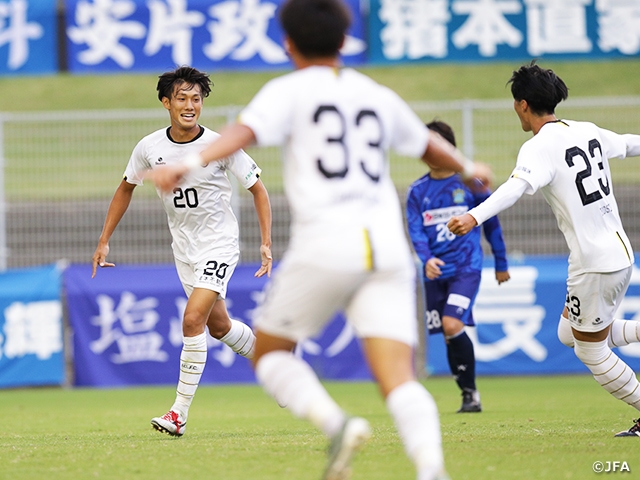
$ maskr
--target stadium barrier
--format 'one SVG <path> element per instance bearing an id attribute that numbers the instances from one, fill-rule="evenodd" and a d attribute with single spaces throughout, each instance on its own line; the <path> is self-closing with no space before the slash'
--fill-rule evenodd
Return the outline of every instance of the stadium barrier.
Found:
<path id="1" fill-rule="evenodd" d="M 92 257 L 110 200 L 119 183 L 133 147 L 144 136 L 167 125 L 167 112 L 159 108 L 150 110 L 17 113 L 0 113 L 0 269 L 47 264 L 63 259 L 73 263 L 88 263 Z M 491 164 L 496 174 L 496 186 L 505 180 L 513 168 L 519 147 L 531 135 L 522 131 L 510 101 L 466 101 L 413 103 L 412 107 L 425 122 L 437 118 L 449 122 L 456 131 L 460 148 L 472 158 Z M 152 186 L 137 187 L 131 206 L 112 238 L 110 259 L 118 264 L 172 263 L 170 239 L 162 206 Z M 523 198 L 500 216 L 510 255 L 567 254 L 566 246 L 547 205 L 540 195 Z M 557 112 L 560 117 L 580 120 L 587 119 L 617 132 L 640 132 L 640 97 L 571 99 L 560 105 Z M 273 254 L 277 261 L 288 244 L 289 213 L 282 187 L 279 149 L 273 148 L 253 148 L 248 150 L 263 170 L 262 178 L 270 192 L 273 210 Z M 637 186 L 640 181 L 640 166 L 632 159 L 624 162 L 612 161 L 613 183 L 624 223 L 634 245 L 640 245 L 640 212 L 637 208 Z M 241 230 L 241 262 L 259 261 L 260 234 L 250 194 L 236 189 L 233 199 Z M 403 202 L 409 185 L 428 170 L 419 160 L 393 156 L 390 160 L 391 172 L 400 197 Z M 204 108 L 201 123 L 216 130 L 235 119 L 241 107 Z"/>
<path id="2" fill-rule="evenodd" d="M 63 384 L 87 387 L 111 387 L 176 383 L 182 339 L 181 318 L 187 302 L 173 265 L 126 266 L 103 270 L 94 280 L 88 265 L 73 265 L 65 269 L 53 265 L 45 267 L 13 270 L 0 276 L 0 387 Z M 477 327 L 468 330 L 475 345 L 478 375 L 588 374 L 587 370 L 570 349 L 560 343 L 556 334 L 558 319 L 564 304 L 567 259 L 563 256 L 525 258 L 510 265 L 511 281 L 498 286 L 488 260 L 474 310 Z M 302 342 L 296 352 L 307 360 L 322 379 L 348 381 L 371 380 L 370 374 L 353 331 L 339 314 L 329 322 L 327 329 L 319 336 Z M 208 336 L 208 365 L 202 377 L 203 384 L 254 383 L 255 378 L 248 360 L 235 354 L 226 345 Z M 253 277 L 258 264 L 246 264 L 238 267 L 229 286 L 227 303 L 231 316 L 250 325 L 267 279 Z M 426 338 L 426 369 L 429 375 L 450 375 L 442 334 Z M 640 270 L 635 267 L 631 285 L 616 317 L 640 320 Z M 618 348 L 618 355 L 636 371 L 640 370 L 640 343 Z M 68 318 L 67 334 L 63 336 L 62 314 Z M 64 352 L 68 352 L 66 376 Z"/>

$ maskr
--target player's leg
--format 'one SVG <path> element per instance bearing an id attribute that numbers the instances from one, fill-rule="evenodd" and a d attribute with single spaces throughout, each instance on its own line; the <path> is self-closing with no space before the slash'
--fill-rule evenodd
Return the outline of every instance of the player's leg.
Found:
<path id="1" fill-rule="evenodd" d="M 481 278 L 481 272 L 468 272 L 459 275 L 448 281 L 446 300 L 442 308 L 442 321 L 447 350 L 447 356 L 451 372 L 461 391 L 462 397 L 462 404 L 457 413 L 474 412 L 482 412 L 479 392 L 476 387 L 476 364 L 474 346 L 465 329 L 465 325 L 471 326 L 475 325 L 472 314 L 472 308 L 478 291 Z"/>
<path id="2" fill-rule="evenodd" d="M 210 335 L 229 346 L 233 351 L 247 358 L 252 358 L 255 341 L 255 336 L 251 328 L 243 322 L 230 318 L 227 310 L 225 301 L 220 298 L 215 303 L 208 318 L 207 325 Z"/>
<path id="3" fill-rule="evenodd" d="M 568 279 L 567 283 L 569 300 L 567 304 L 568 318 L 571 323 L 574 340 L 574 353 L 589 369 L 598 383 L 614 397 L 640 410 L 640 383 L 632 369 L 611 350 L 608 341 L 613 317 L 626 291 L 630 279 L 631 267 L 622 271 L 602 274 L 584 274 Z M 640 436 L 640 431 L 631 431 L 618 434 Z M 637 423 L 632 429 L 637 428 Z"/>
<path id="4" fill-rule="evenodd" d="M 629 345 L 635 343 L 640 343 L 640 322 L 635 320 L 619 319 L 615 318 L 611 325 L 608 338 L 608 344 L 610 348 L 614 348 Z M 574 348 L 574 339 L 571 329 L 571 325 L 568 319 L 567 308 L 565 307 L 558 324 L 558 337 L 562 343 L 569 347 Z"/>
<path id="5" fill-rule="evenodd" d="M 361 279 L 362 275 L 320 270 L 315 268 L 291 264 L 283 260 L 268 289 L 266 302 L 258 309 L 255 322 L 256 342 L 253 361 L 255 366 L 257 379 L 267 393 L 281 405 L 286 406 L 295 416 L 309 421 L 325 433 L 331 441 L 329 460 L 324 479 L 341 479 L 348 475 L 350 461 L 353 454 L 370 435 L 369 425 L 365 420 L 348 416 L 329 395 L 310 366 L 303 360 L 295 356 L 292 351 L 298 341 L 315 335 L 333 315 L 336 311 L 344 306 Z"/>
<path id="6" fill-rule="evenodd" d="M 417 342 L 417 330 L 414 273 L 412 268 L 405 270 L 401 269 L 395 272 L 377 272 L 355 295 L 347 310 L 348 318 L 363 341 L 364 351 L 372 373 L 378 383 L 388 409 L 393 418 L 408 455 L 415 465 L 420 480 L 447 478 L 445 472 L 437 407 L 429 392 L 415 379 L 413 347 Z"/>
<path id="7" fill-rule="evenodd" d="M 175 401 L 169 411 L 163 417 L 156 417 L 151 420 L 152 426 L 157 430 L 175 436 L 182 436 L 185 431 L 189 410 L 206 364 L 207 356 L 207 345 L 205 327 L 212 308 L 218 297 L 218 292 L 201 288 L 194 288 L 189 297 L 185 310 L 183 320 L 183 345 L 180 357 L 180 370 Z"/>

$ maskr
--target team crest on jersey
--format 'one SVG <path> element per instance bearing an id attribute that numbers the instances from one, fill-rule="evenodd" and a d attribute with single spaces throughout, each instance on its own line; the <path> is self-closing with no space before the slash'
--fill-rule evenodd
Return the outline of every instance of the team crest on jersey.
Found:
<path id="1" fill-rule="evenodd" d="M 166 163 L 163 159 L 162 157 L 158 157 L 158 158 L 155 163 L 157 165 L 165 165 Z"/>
<path id="2" fill-rule="evenodd" d="M 452 193 L 452 197 L 453 201 L 455 204 L 459 204 L 464 203 L 465 195 L 465 191 L 462 189 L 455 189 Z"/>

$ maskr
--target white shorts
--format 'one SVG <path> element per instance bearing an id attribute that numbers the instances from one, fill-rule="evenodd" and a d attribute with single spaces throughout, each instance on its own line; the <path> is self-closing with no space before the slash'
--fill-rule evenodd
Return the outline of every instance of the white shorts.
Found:
<path id="1" fill-rule="evenodd" d="M 225 299 L 228 283 L 236 267 L 239 260 L 239 251 L 224 251 L 212 250 L 210 254 L 196 264 L 185 263 L 177 259 L 175 261 L 177 272 L 187 297 L 189 297 L 194 288 L 202 288 L 218 292 L 220 299 Z"/>
<path id="2" fill-rule="evenodd" d="M 566 304 L 570 324 L 575 330 L 583 332 L 597 332 L 602 330 L 612 323 L 616 312 L 627 290 L 631 276 L 632 266 L 622 270 L 608 273 L 586 273 L 568 278 Z"/>
<path id="3" fill-rule="evenodd" d="M 382 338 L 395 340 L 414 346 L 417 341 L 417 326 L 415 270 L 410 268 L 391 271 L 351 272 L 321 269 L 317 267 L 291 262 L 284 260 L 280 264 L 272 280 L 266 288 L 266 301 L 258 308 L 254 321 L 254 326 L 265 333 L 298 342 L 316 335 L 337 312 L 344 311 L 348 322 L 360 338 Z"/>

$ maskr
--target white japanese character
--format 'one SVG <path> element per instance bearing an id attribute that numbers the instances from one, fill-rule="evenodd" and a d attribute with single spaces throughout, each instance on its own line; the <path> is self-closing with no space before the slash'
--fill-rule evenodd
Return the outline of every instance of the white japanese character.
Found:
<path id="1" fill-rule="evenodd" d="M 25 64 L 28 59 L 29 53 L 29 48 L 28 41 L 41 38 L 44 32 L 43 28 L 39 23 L 27 21 L 27 10 L 28 6 L 26 0 L 12 0 L 8 3 L 0 3 L 0 46 L 9 44 L 9 52 L 7 66 L 12 70 L 16 70 Z"/>
<path id="2" fill-rule="evenodd" d="M 164 362 L 168 360 L 168 354 L 160 349 L 163 343 L 162 336 L 154 330 L 160 316 L 155 310 L 158 304 L 158 300 L 152 296 L 138 301 L 133 293 L 126 291 L 122 293 L 120 301 L 117 307 L 111 297 L 104 295 L 100 295 L 96 298 L 99 308 L 99 315 L 92 318 L 92 323 L 100 327 L 100 338 L 90 343 L 90 349 L 97 354 L 103 353 L 108 347 L 114 343 L 118 345 L 119 353 L 111 356 L 111 360 L 115 363 L 127 363 L 141 361 L 153 361 Z M 119 322 L 120 326 L 115 326 Z"/>
<path id="3" fill-rule="evenodd" d="M 546 53 L 569 53 L 588 52 L 592 50 L 592 44 L 587 35 L 586 26 L 586 12 L 585 7 L 590 4 L 592 0 L 525 0 L 526 9 L 528 40 L 528 52 L 532 55 L 540 55 Z"/>
<path id="4" fill-rule="evenodd" d="M 447 53 L 447 24 L 450 19 L 446 0 L 382 0 L 378 16 L 385 25 L 381 30 L 380 34 L 383 45 L 383 53 L 386 58 L 393 59 L 407 58 L 416 59 L 429 56 L 439 58 L 445 57 Z"/>
<path id="5" fill-rule="evenodd" d="M 598 27 L 599 36 L 598 45 L 602 51 L 607 52 L 617 49 L 622 53 L 628 55 L 634 55 L 640 51 L 640 2 L 637 0 L 596 0 L 596 9 L 598 13 Z"/>
<path id="6" fill-rule="evenodd" d="M 134 56 L 130 49 L 120 43 L 121 38 L 142 39 L 146 33 L 146 27 L 141 22 L 121 20 L 132 14 L 136 8 L 135 2 L 128 0 L 93 0 L 93 4 L 86 1 L 79 1 L 75 14 L 76 26 L 69 27 L 67 31 L 69 37 L 75 44 L 87 44 L 89 48 L 79 53 L 78 60 L 82 63 L 88 65 L 96 65 L 111 57 L 121 68 L 131 68 L 134 63 Z"/>
<path id="7" fill-rule="evenodd" d="M 26 303 L 16 302 L 7 307 L 4 312 L 5 319 L 4 332 L 5 336 L 4 355 L 8 358 L 22 357 L 28 354 L 35 354 L 38 359 L 44 360 L 50 358 L 52 354 L 63 351 L 62 328 L 62 308 L 59 300 Z"/>
<path id="8" fill-rule="evenodd" d="M 535 284 L 538 273 L 535 267 L 514 267 L 510 269 L 512 279 L 509 283 L 498 286 L 494 279 L 495 275 L 493 269 L 483 269 L 481 284 L 474 308 L 473 315 L 479 329 L 467 329 L 467 333 L 473 341 L 477 361 L 489 362 L 498 360 L 520 350 L 536 362 L 542 362 L 548 357 L 548 350 L 534 337 L 541 329 L 546 312 L 542 306 L 536 305 Z M 492 343 L 483 343 L 479 338 L 481 325 L 498 324 L 502 326 L 504 337 Z"/>
<path id="9" fill-rule="evenodd" d="M 518 47 L 522 42 L 523 34 L 506 20 L 505 15 L 521 13 L 521 3 L 516 0 L 479 0 L 475 1 L 465 0 L 456 0 L 452 5 L 452 11 L 459 15 L 469 15 L 469 17 L 457 31 L 452 35 L 452 42 L 458 49 L 462 49 L 472 44 L 478 44 L 480 55 L 488 57 L 497 55 L 497 45 L 505 43 L 511 47 Z"/>
<path id="10" fill-rule="evenodd" d="M 211 36 L 211 43 L 205 45 L 203 49 L 205 55 L 212 60 L 219 60 L 227 56 L 235 60 L 248 60 L 258 54 L 266 63 L 274 64 L 286 62 L 287 58 L 283 48 L 268 37 L 267 32 L 270 20 L 275 16 L 276 4 L 268 2 L 262 3 L 258 0 L 243 0 L 235 1 L 231 0 L 216 4 L 209 9 L 209 15 L 216 20 L 208 23 L 207 27 Z"/>
<path id="11" fill-rule="evenodd" d="M 192 60 L 192 29 L 203 25 L 205 21 L 205 15 L 196 11 L 187 11 L 186 0 L 167 0 L 168 4 L 161 0 L 150 0 L 148 4 L 150 15 L 149 31 L 146 43 L 144 47 L 144 53 L 149 56 L 156 54 L 164 46 L 172 46 L 172 59 L 176 65 L 190 65 Z"/>

